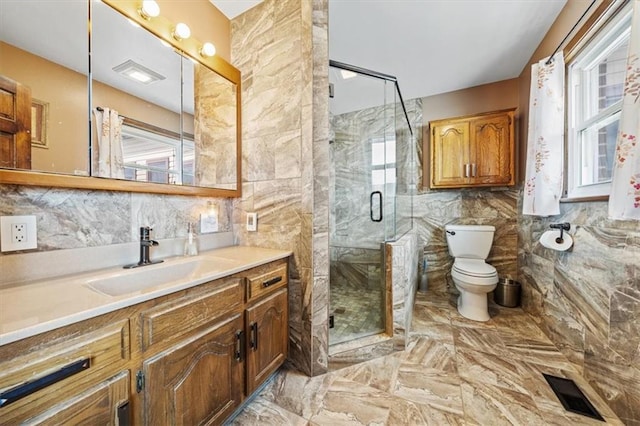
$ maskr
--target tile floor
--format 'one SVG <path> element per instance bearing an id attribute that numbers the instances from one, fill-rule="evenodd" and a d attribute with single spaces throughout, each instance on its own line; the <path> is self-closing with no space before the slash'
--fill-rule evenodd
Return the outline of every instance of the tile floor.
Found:
<path id="1" fill-rule="evenodd" d="M 344 285 L 336 285 L 331 288 L 330 297 L 330 311 L 334 316 L 334 328 L 329 330 L 329 344 L 332 345 L 382 332 L 384 328 L 383 323 L 383 294 L 382 289 L 361 290 Z"/>
<path id="2" fill-rule="evenodd" d="M 574 379 L 609 425 L 622 425 L 620 421 L 565 358 L 521 309 L 491 308 L 492 319 L 485 324 L 469 321 L 460 316 L 447 296 L 418 294 L 414 310 L 411 343 L 404 351 L 311 378 L 284 367 L 230 424 L 239 425 L 481 425 L 603 425 L 599 421 L 565 411 L 542 377 L 542 372 Z"/>

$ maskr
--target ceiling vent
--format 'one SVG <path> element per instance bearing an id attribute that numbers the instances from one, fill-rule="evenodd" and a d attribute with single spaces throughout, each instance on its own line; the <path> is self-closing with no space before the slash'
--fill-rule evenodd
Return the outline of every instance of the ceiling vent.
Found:
<path id="1" fill-rule="evenodd" d="M 148 85 L 157 81 L 164 80 L 166 77 L 131 60 L 128 60 L 123 63 L 113 68 L 112 69 L 126 78 L 136 82 Z"/>

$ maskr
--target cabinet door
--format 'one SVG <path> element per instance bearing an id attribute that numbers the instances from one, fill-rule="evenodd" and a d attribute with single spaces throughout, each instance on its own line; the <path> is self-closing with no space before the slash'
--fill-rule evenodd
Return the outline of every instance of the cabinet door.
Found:
<path id="1" fill-rule="evenodd" d="M 252 392 L 283 364 L 288 354 L 288 304 L 287 289 L 283 288 L 267 298 L 247 309 L 246 313 L 248 346 L 247 355 L 247 395 Z"/>
<path id="2" fill-rule="evenodd" d="M 96 385 L 85 391 L 62 402 L 36 417 L 27 420 L 26 423 L 32 425 L 126 425 L 130 424 L 128 408 L 130 379 L 129 378 L 129 371 L 124 371 L 112 378 Z"/>
<path id="3" fill-rule="evenodd" d="M 143 367 L 145 378 L 144 411 L 146 425 L 186 425 L 221 424 L 239 405 L 243 398 L 244 364 L 239 356 L 239 333 L 243 328 L 242 314 L 237 314 L 225 321 L 217 324 L 144 362 Z"/>
<path id="4" fill-rule="evenodd" d="M 469 164 L 469 124 L 467 120 L 462 122 L 456 122 L 437 124 L 432 127 L 431 140 L 431 182 L 430 184 L 431 188 L 457 186 L 468 184 Z"/>
<path id="5" fill-rule="evenodd" d="M 501 184 L 508 185 L 514 183 L 513 145 L 513 134 L 512 130 L 513 118 L 513 113 L 503 113 L 474 119 L 471 123 L 471 148 L 470 152 L 472 167 L 471 184 Z"/>

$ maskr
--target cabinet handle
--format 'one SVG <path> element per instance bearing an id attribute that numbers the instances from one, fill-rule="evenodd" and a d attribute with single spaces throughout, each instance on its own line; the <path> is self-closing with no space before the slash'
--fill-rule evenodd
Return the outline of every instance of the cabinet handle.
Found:
<path id="1" fill-rule="evenodd" d="M 17 386 L 4 392 L 0 393 L 0 408 L 17 401 L 42 389 L 89 368 L 90 366 L 90 359 L 86 358 L 74 362 L 63 367 L 51 373 Z"/>
<path id="2" fill-rule="evenodd" d="M 251 347 L 254 351 L 258 349 L 258 323 L 252 323 L 250 327 L 251 329 L 251 340 L 250 345 Z"/>
<path id="3" fill-rule="evenodd" d="M 263 282 L 262 284 L 264 288 L 266 288 L 283 280 L 282 276 L 278 276 Z"/>
<path id="4" fill-rule="evenodd" d="M 128 401 L 124 403 L 117 407 L 117 413 L 118 425 L 121 426 L 130 426 L 131 422 L 130 421 L 130 405 Z"/>
<path id="5" fill-rule="evenodd" d="M 468 163 L 464 165 L 464 176 L 465 178 L 470 177 L 470 163 L 469 165 Z"/>
<path id="6" fill-rule="evenodd" d="M 243 337 L 244 333 L 241 330 L 236 332 L 236 344 L 235 357 L 236 361 L 240 362 L 242 361 L 243 347 L 243 341 L 244 341 Z"/>
<path id="7" fill-rule="evenodd" d="M 478 164 L 474 163 L 472 165 L 472 177 L 477 177 L 477 165 Z"/>
<path id="8" fill-rule="evenodd" d="M 374 222 L 381 222 L 383 218 L 383 199 L 382 192 L 380 191 L 375 191 L 370 194 L 370 219 Z M 374 218 L 373 204 L 373 200 L 376 195 L 378 196 L 379 200 L 379 211 L 378 218 Z"/>

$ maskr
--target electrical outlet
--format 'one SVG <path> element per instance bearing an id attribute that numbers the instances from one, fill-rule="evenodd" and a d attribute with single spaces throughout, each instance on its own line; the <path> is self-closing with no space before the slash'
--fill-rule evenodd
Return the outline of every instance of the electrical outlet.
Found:
<path id="1" fill-rule="evenodd" d="M 36 216 L 4 216 L 0 217 L 0 250 L 3 252 L 25 250 L 33 249 L 37 248 L 37 235 Z"/>
<path id="2" fill-rule="evenodd" d="M 256 211 L 251 213 L 247 213 L 246 222 L 246 230 L 250 232 L 255 232 L 257 229 L 257 215 Z"/>
<path id="3" fill-rule="evenodd" d="M 11 238 L 14 243 L 23 243 L 27 241 L 27 223 L 11 223 Z"/>

